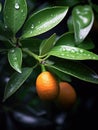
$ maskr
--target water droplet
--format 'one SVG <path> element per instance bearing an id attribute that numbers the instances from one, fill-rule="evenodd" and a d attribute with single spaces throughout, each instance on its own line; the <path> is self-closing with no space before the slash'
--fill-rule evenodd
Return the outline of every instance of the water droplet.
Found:
<path id="1" fill-rule="evenodd" d="M 19 10 L 18 9 L 20 8 L 18 3 L 15 3 L 15 9 Z"/>
<path id="2" fill-rule="evenodd" d="M 39 24 L 42 22 L 38 21 L 38 25 Z"/>
<path id="3" fill-rule="evenodd" d="M 34 27 L 33 23 L 31 26 L 32 30 Z"/>
<path id="4" fill-rule="evenodd" d="M 14 60 L 17 60 L 17 57 L 14 57 Z"/>
<path id="5" fill-rule="evenodd" d="M 6 30 L 8 27 L 6 24 L 5 26 Z"/>

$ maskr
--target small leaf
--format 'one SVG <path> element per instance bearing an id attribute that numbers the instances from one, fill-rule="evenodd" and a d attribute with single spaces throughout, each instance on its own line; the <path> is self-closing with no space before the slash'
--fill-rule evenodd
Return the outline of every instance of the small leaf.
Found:
<path id="1" fill-rule="evenodd" d="M 60 45 L 59 46 L 55 46 L 48 54 L 50 57 L 50 55 L 55 56 L 61 58 L 67 59 L 78 60 L 98 60 L 98 55 L 97 55 L 92 52 L 79 48 L 70 46 Z"/>
<path id="2" fill-rule="evenodd" d="M 83 41 L 86 37 L 91 29 L 92 26 L 94 21 L 94 15 L 92 9 L 89 5 L 84 5 L 86 6 L 77 6 L 73 9 L 72 13 L 73 23 L 75 35 L 75 39 L 77 43 L 79 43 Z"/>
<path id="3" fill-rule="evenodd" d="M 97 74 L 90 68 L 85 65 L 80 63 L 80 62 L 69 61 L 65 61 L 65 63 L 63 60 L 63 64 L 59 61 L 61 63 L 56 63 L 53 65 L 48 65 L 48 67 L 50 67 L 54 69 L 56 69 L 62 72 L 70 75 L 84 81 L 93 83 L 98 84 L 98 74 Z"/>
<path id="4" fill-rule="evenodd" d="M 14 69 L 18 72 L 21 73 L 22 57 L 22 52 L 20 48 L 15 48 L 11 49 L 8 53 L 8 58 L 9 62 L 13 69 Z"/>
<path id="5" fill-rule="evenodd" d="M 17 72 L 14 73 L 10 79 L 7 85 L 6 86 L 4 94 L 4 100 L 2 101 L 4 101 L 17 91 L 26 80 L 30 75 L 32 71 L 32 68 L 24 68 L 23 67 L 22 72 L 21 74 Z"/>
<path id="6" fill-rule="evenodd" d="M 26 0 L 12 0 L 8 1 L 10 0 L 5 0 L 4 9 L 4 21 L 6 26 L 11 29 L 11 31 L 15 34 L 22 26 L 26 18 L 27 14 L 27 7 Z"/>
<path id="7" fill-rule="evenodd" d="M 65 6 L 65 7 L 60 6 L 62 7 L 57 6 L 59 7 L 49 7 L 45 9 L 39 11 L 33 14 L 27 21 L 24 26 L 23 30 L 23 34 L 21 38 L 24 38 L 22 39 L 34 36 L 36 36 L 45 32 L 51 29 L 61 22 L 62 20 L 65 16 L 68 10 L 68 7 Z"/>
<path id="8" fill-rule="evenodd" d="M 49 38 L 44 41 L 46 42 L 42 42 L 42 44 L 40 46 L 40 55 L 43 55 L 50 51 L 54 45 L 56 38 L 56 34 L 53 34 L 53 35 L 49 37 Z"/>

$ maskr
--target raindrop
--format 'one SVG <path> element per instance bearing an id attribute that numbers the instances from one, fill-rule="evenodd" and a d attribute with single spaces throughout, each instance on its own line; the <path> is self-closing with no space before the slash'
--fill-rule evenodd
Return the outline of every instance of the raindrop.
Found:
<path id="1" fill-rule="evenodd" d="M 83 50 L 81 48 L 80 53 L 83 53 Z"/>
<path id="2" fill-rule="evenodd" d="M 21 11 L 23 14 L 23 9 Z"/>
<path id="3" fill-rule="evenodd" d="M 14 57 L 15 62 L 17 59 L 17 57 Z"/>
<path id="4" fill-rule="evenodd" d="M 18 3 L 15 3 L 15 9 L 19 10 L 18 9 L 20 8 Z"/>

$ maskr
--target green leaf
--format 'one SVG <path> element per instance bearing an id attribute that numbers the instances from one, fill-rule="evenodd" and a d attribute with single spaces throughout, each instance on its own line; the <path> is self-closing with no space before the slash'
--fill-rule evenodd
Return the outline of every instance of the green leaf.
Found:
<path id="1" fill-rule="evenodd" d="M 15 48 L 11 49 L 8 53 L 8 59 L 10 64 L 12 68 L 16 70 L 17 72 L 21 73 L 22 57 L 22 52 L 20 48 Z"/>
<path id="2" fill-rule="evenodd" d="M 68 10 L 68 7 L 64 6 L 66 7 L 59 6 L 61 7 L 57 6 L 59 7 L 49 7 L 39 11 L 33 14 L 27 21 L 24 26 L 23 30 L 23 34 L 21 38 L 24 38 L 22 39 L 34 36 L 36 36 L 45 32 L 51 29 L 61 22 L 62 20 L 65 16 Z"/>
<path id="3" fill-rule="evenodd" d="M 0 2 L 0 13 L 2 10 L 2 4 Z"/>
<path id="4" fill-rule="evenodd" d="M 61 63 L 62 61 L 60 63 L 56 63 L 53 65 L 51 65 L 47 66 L 50 67 L 54 69 L 56 69 L 66 74 L 68 74 L 79 79 L 84 81 L 93 83 L 98 84 L 98 74 L 97 74 L 91 69 L 85 65 L 80 63 L 80 62 L 69 61 L 65 61 L 65 63 L 63 60 L 63 64 Z"/>
<path id="5" fill-rule="evenodd" d="M 91 39 L 87 38 L 83 41 L 80 43 L 76 44 L 74 37 L 74 34 L 71 32 L 67 32 L 69 33 L 66 33 L 59 37 L 55 45 L 61 45 L 74 46 L 72 47 L 76 46 L 80 48 L 87 49 L 87 50 L 92 49 L 95 47 L 95 46 Z"/>
<path id="6" fill-rule="evenodd" d="M 27 7 L 26 0 L 12 0 L 8 1 L 10 0 L 5 0 L 4 9 L 4 21 L 6 26 L 11 29 L 11 31 L 15 34 L 22 26 L 26 18 L 27 14 Z"/>
<path id="7" fill-rule="evenodd" d="M 71 82 L 71 78 L 70 75 L 66 74 L 61 71 L 60 71 L 57 69 L 50 67 L 47 66 L 47 67 L 49 70 L 50 71 L 56 75 L 58 76 L 59 80 L 70 82 Z"/>
<path id="8" fill-rule="evenodd" d="M 94 21 L 94 16 L 91 6 L 87 5 L 83 6 L 77 6 L 73 9 L 72 13 L 73 23 L 75 35 L 75 39 L 77 43 L 79 43 L 83 41 L 86 37 L 91 29 Z"/>
<path id="9" fill-rule="evenodd" d="M 54 45 L 55 43 L 56 38 L 56 34 L 54 34 L 51 36 L 43 42 L 42 43 L 40 46 L 40 55 L 44 55 L 50 51 Z"/>
<path id="10" fill-rule="evenodd" d="M 53 55 L 51 56 L 56 56 L 57 57 L 66 59 L 79 60 L 98 60 L 98 55 L 97 55 L 92 52 L 79 48 L 70 46 L 60 45 L 59 46 L 55 46 L 48 54 L 49 56 Z"/>
<path id="11" fill-rule="evenodd" d="M 76 45 L 74 37 L 74 34 L 70 32 L 66 33 L 60 36 L 57 41 L 55 45 L 58 46 L 58 45 L 62 45 L 73 46 L 74 47 Z"/>
<path id="12" fill-rule="evenodd" d="M 32 71 L 32 68 L 24 68 L 23 67 L 22 72 L 21 74 L 17 72 L 14 73 L 7 84 L 5 88 L 4 97 L 3 101 L 4 101 L 17 91 L 26 80 L 30 75 Z"/>

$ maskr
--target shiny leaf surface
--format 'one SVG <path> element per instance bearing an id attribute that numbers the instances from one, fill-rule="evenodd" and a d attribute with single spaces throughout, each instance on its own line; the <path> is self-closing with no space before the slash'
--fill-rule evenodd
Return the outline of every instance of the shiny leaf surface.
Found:
<path id="1" fill-rule="evenodd" d="M 16 70 L 17 72 L 21 73 L 22 57 L 22 52 L 20 48 L 15 48 L 11 49 L 8 53 L 8 60 L 12 68 Z"/>
<path id="2" fill-rule="evenodd" d="M 51 29 L 61 22 L 62 20 L 65 16 L 68 10 L 68 7 L 64 6 L 66 7 L 61 7 L 57 6 L 59 7 L 49 7 L 45 9 L 39 11 L 33 14 L 27 21 L 24 26 L 23 30 L 23 34 L 21 38 L 24 38 L 22 39 L 34 36 L 36 36 L 45 32 Z"/>
<path id="3" fill-rule="evenodd" d="M 97 55 L 92 52 L 79 48 L 70 46 L 60 45 L 59 46 L 55 46 L 49 53 L 48 55 L 51 56 L 49 55 L 55 56 L 61 58 L 67 59 L 78 60 L 98 60 L 98 55 Z"/>
<path id="4" fill-rule="evenodd" d="M 5 0 L 4 9 L 4 19 L 6 27 L 10 28 L 11 30 L 14 34 L 20 29 L 24 22 L 26 18 L 27 14 L 27 7 L 26 0 L 12 0 L 8 1 L 10 0 Z"/>
<path id="5" fill-rule="evenodd" d="M 23 67 L 22 72 L 21 74 L 17 72 L 13 74 L 6 86 L 4 94 L 4 100 L 2 101 L 4 101 L 17 91 L 26 80 L 30 75 L 32 71 L 32 68 L 24 68 Z"/>

